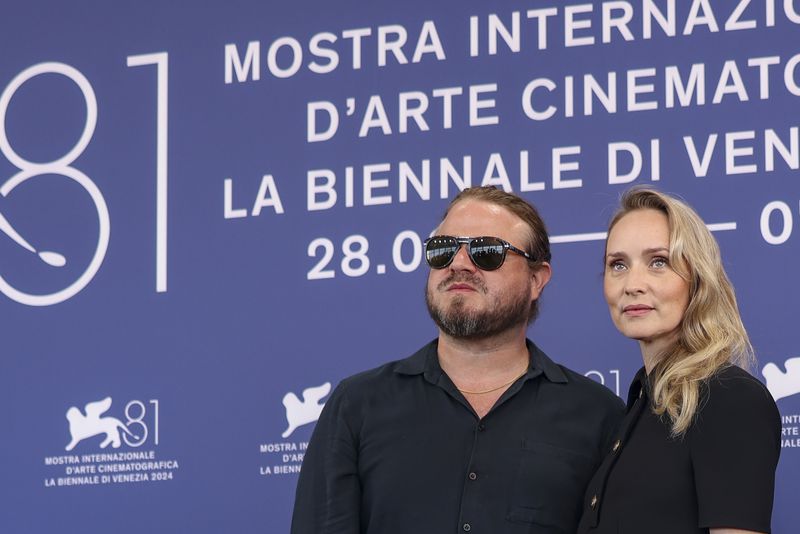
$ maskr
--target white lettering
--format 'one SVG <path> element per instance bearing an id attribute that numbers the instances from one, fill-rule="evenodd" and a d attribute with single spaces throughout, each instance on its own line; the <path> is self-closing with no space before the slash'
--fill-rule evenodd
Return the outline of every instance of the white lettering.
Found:
<path id="1" fill-rule="evenodd" d="M 379 179 L 373 178 L 373 174 L 388 172 L 391 168 L 390 164 L 385 163 L 383 164 L 365 165 L 363 169 L 364 205 L 367 206 L 389 204 L 393 201 L 391 195 L 377 196 L 373 196 L 373 189 L 387 188 L 390 181 L 386 178 Z"/>
<path id="2" fill-rule="evenodd" d="M 496 103 L 494 98 L 480 99 L 480 95 L 486 93 L 492 93 L 496 92 L 498 88 L 497 84 L 484 84 L 480 85 L 470 86 L 469 97 L 470 104 L 469 123 L 470 126 L 479 126 L 490 125 L 499 123 L 499 116 L 493 115 L 479 116 L 480 109 L 494 109 Z"/>
<path id="3" fill-rule="evenodd" d="M 298 72 L 302 64 L 303 53 L 300 43 L 295 39 L 291 37 L 282 37 L 275 40 L 271 45 L 268 51 L 267 62 L 268 69 L 275 77 L 282 78 L 287 78 L 292 76 Z M 291 62 L 287 68 L 281 68 L 278 64 L 277 56 L 281 48 L 288 47 L 291 54 Z"/>
<path id="4" fill-rule="evenodd" d="M 744 21 L 740 20 L 741 15 L 750 3 L 750 0 L 740 0 L 736 7 L 727 20 L 725 24 L 725 31 L 731 31 L 756 28 L 756 20 L 746 20 Z"/>
<path id="5" fill-rule="evenodd" d="M 737 147 L 737 141 L 755 139 L 755 131 L 743 131 L 741 132 L 730 132 L 725 134 L 726 152 L 726 174 L 731 175 L 757 172 L 757 167 L 755 164 L 743 165 L 736 164 L 736 157 L 751 156 L 754 154 L 753 146 Z"/>
<path id="6" fill-rule="evenodd" d="M 719 28 L 712 9 L 707 0 L 693 0 L 693 2 L 683 30 L 683 35 L 691 35 L 695 27 L 700 25 L 704 25 L 708 27 L 710 32 L 718 32 Z"/>
<path id="7" fill-rule="evenodd" d="M 338 129 L 339 117 L 337 109 L 331 102 L 322 101 L 310 102 L 307 105 L 307 142 L 317 142 L 329 140 L 333 137 Z M 317 112 L 324 112 L 328 118 L 328 128 L 322 131 L 317 130 Z"/>
<path id="8" fill-rule="evenodd" d="M 260 43 L 257 41 L 252 41 L 248 43 L 243 62 L 235 44 L 225 44 L 225 83 L 230 85 L 233 81 L 233 75 L 235 70 L 237 82 L 245 82 L 249 78 L 257 82 L 260 78 Z"/>
<path id="9" fill-rule="evenodd" d="M 769 56 L 771 57 L 752 58 L 748 60 L 748 66 L 753 67 L 759 67 L 759 72 L 760 90 L 759 94 L 761 99 L 769 99 L 769 66 L 779 64 L 781 59 L 777 56 Z"/>
<path id="10" fill-rule="evenodd" d="M 798 127 L 791 127 L 790 132 L 789 148 L 782 142 L 774 130 L 768 128 L 765 132 L 765 170 L 770 172 L 774 171 L 775 151 L 777 150 L 786 164 L 788 165 L 790 169 L 796 170 L 800 168 L 800 146 L 798 132 Z"/>
<path id="11" fill-rule="evenodd" d="M 527 19 L 537 19 L 537 31 L 538 35 L 537 46 L 539 50 L 543 50 L 547 49 L 547 18 L 557 14 L 557 8 L 553 7 L 552 8 L 536 9 L 527 10 Z"/>
<path id="12" fill-rule="evenodd" d="M 563 161 L 563 157 L 567 156 L 580 155 L 581 151 L 581 146 L 571 146 L 567 147 L 554 148 L 552 152 L 552 161 L 553 189 L 575 188 L 582 187 L 582 179 L 574 179 L 566 180 L 562 178 L 563 172 L 575 171 L 579 170 L 579 161 Z"/>
<path id="13" fill-rule="evenodd" d="M 374 95 L 370 97 L 362 124 L 359 133 L 359 137 L 364 137 L 368 134 L 370 129 L 376 127 L 380 128 L 384 135 L 388 135 L 392 133 L 391 127 L 384 107 L 380 95 Z"/>
<path id="14" fill-rule="evenodd" d="M 422 27 L 412 59 L 412 63 L 418 63 L 424 54 L 432 53 L 435 54 L 437 60 L 442 60 L 447 59 L 435 25 L 433 21 L 425 21 Z"/>
<path id="15" fill-rule="evenodd" d="M 676 17 L 675 0 L 667 0 L 667 15 L 665 16 L 654 1 L 656 0 L 643 0 L 642 6 L 643 12 L 643 39 L 650 39 L 652 36 L 652 22 L 655 20 L 666 36 L 673 37 L 676 35 Z"/>
<path id="16" fill-rule="evenodd" d="M 324 58 L 329 61 L 325 64 L 321 64 L 314 61 L 309 64 L 309 70 L 316 73 L 322 74 L 329 73 L 335 70 L 339 63 L 339 54 L 334 50 L 320 46 L 321 42 L 335 43 L 337 39 L 336 35 L 328 32 L 324 32 L 314 35 L 311 39 L 309 45 L 309 49 L 312 55 L 316 57 Z"/>
<path id="17" fill-rule="evenodd" d="M 564 10 L 565 38 L 565 46 L 568 47 L 592 45 L 596 42 L 594 36 L 575 37 L 575 30 L 587 29 L 591 28 L 591 19 L 576 20 L 576 15 L 584 13 L 591 13 L 593 10 L 593 4 L 582 4 L 578 5 L 566 6 Z"/>
<path id="18" fill-rule="evenodd" d="M 224 181 L 224 219 L 230 219 L 247 217 L 247 210 L 243 208 L 233 209 L 233 180 L 227 177 Z"/>
<path id="19" fill-rule="evenodd" d="M 642 166 L 642 156 L 641 151 L 636 144 L 629 142 L 613 142 L 608 145 L 608 184 L 624 184 L 632 182 L 639 176 Z M 618 161 L 619 153 L 625 151 L 632 159 L 632 164 L 631 169 L 628 173 L 620 174 L 618 170 Z"/>
<path id="20" fill-rule="evenodd" d="M 307 210 L 312 211 L 329 209 L 335 205 L 337 198 L 337 194 L 334 188 L 336 181 L 336 177 L 332 170 L 324 169 L 307 171 Z M 318 200 L 318 196 L 323 196 L 323 200 Z M 319 182 L 320 178 L 324 181 Z"/>
<path id="21" fill-rule="evenodd" d="M 495 186 L 500 186 L 507 192 L 512 192 L 513 190 L 504 164 L 501 155 L 497 153 L 491 154 L 485 170 L 481 185 L 486 186 L 494 185 Z"/>
<path id="22" fill-rule="evenodd" d="M 392 52 L 398 64 L 406 64 L 408 61 L 402 50 L 402 46 L 407 42 L 407 32 L 403 26 L 397 25 L 390 25 L 388 26 L 382 26 L 378 28 L 378 66 L 385 66 L 387 63 L 387 53 Z M 390 35 L 395 35 L 394 39 L 389 38 Z"/>
<path id="23" fill-rule="evenodd" d="M 656 101 L 646 101 L 642 102 L 638 101 L 638 95 L 654 93 L 654 84 L 638 84 L 640 78 L 655 76 L 656 72 L 655 68 L 648 68 L 646 69 L 636 69 L 628 71 L 627 76 L 627 107 L 629 111 L 635 111 L 652 110 L 657 109 L 658 105 Z"/>
<path id="24" fill-rule="evenodd" d="M 730 60 L 725 62 L 712 102 L 716 104 L 720 103 L 725 94 L 736 93 L 740 101 L 748 101 L 749 98 L 742 79 L 735 61 Z"/>
<path id="25" fill-rule="evenodd" d="M 537 111 L 533 106 L 533 92 L 538 88 L 544 88 L 551 92 L 556 89 L 556 85 L 552 80 L 544 78 L 539 78 L 533 80 L 527 84 L 523 92 L 522 100 L 522 104 L 525 115 L 530 119 L 540 121 L 548 119 L 555 114 L 556 108 L 552 105 L 548 106 L 544 111 Z"/>
<path id="26" fill-rule="evenodd" d="M 406 133 L 408 130 L 408 118 L 413 119 L 421 131 L 427 131 L 430 129 L 423 116 L 429 105 L 428 96 L 424 93 L 416 91 L 400 93 L 399 98 L 399 133 Z M 416 105 L 411 105 L 411 102 L 416 102 Z"/>
<path id="27" fill-rule="evenodd" d="M 635 38 L 628 27 L 628 23 L 632 20 L 634 11 L 632 6 L 626 1 L 612 1 L 610 2 L 603 2 L 602 7 L 602 16 L 603 20 L 602 29 L 602 42 L 607 43 L 611 42 L 611 29 L 616 28 L 625 41 L 631 41 Z M 617 17 L 612 16 L 614 11 L 622 11 L 621 16 Z"/>
<path id="28" fill-rule="evenodd" d="M 677 93 L 680 104 L 683 107 L 691 106 L 692 96 L 695 95 L 695 105 L 700 106 L 705 104 L 705 64 L 693 64 L 690 73 L 688 81 L 685 85 L 682 82 L 680 73 L 677 66 L 668 66 L 665 70 L 665 80 L 666 88 L 665 107 L 670 108 L 674 107 L 675 95 Z"/>
<path id="29" fill-rule="evenodd" d="M 259 216 L 263 208 L 270 206 L 274 208 L 276 214 L 283 214 L 284 210 L 282 204 L 274 179 L 272 175 L 264 175 L 261 182 L 251 214 L 253 216 Z"/>
<path id="30" fill-rule="evenodd" d="M 694 173 L 696 177 L 706 177 L 710 162 L 716 143 L 718 136 L 717 134 L 711 134 L 707 140 L 701 161 L 699 157 L 693 138 L 690 136 L 685 136 L 683 139 Z"/>

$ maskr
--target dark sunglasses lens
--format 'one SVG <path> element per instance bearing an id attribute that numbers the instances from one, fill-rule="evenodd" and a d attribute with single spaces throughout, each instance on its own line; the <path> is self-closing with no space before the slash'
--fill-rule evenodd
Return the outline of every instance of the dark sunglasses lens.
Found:
<path id="1" fill-rule="evenodd" d="M 455 238 L 444 236 L 436 237 L 429 240 L 426 247 L 426 260 L 430 267 L 436 269 L 440 269 L 445 267 L 450 263 L 457 252 L 459 245 Z"/>
<path id="2" fill-rule="evenodd" d="M 485 237 L 473 239 L 470 245 L 470 256 L 477 267 L 484 270 L 494 270 L 500 267 L 503 263 L 505 256 L 506 250 L 502 241 L 499 238 Z"/>

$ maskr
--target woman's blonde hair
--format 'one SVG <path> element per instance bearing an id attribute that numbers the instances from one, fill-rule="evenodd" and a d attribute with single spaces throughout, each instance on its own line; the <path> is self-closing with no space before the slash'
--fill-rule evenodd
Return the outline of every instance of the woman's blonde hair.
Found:
<path id="1" fill-rule="evenodd" d="M 666 214 L 669 226 L 669 259 L 672 269 L 689 284 L 689 303 L 679 326 L 678 340 L 675 345 L 662 354 L 650 375 L 654 414 L 668 416 L 672 424 L 671 432 L 674 437 L 683 435 L 691 425 L 700 403 L 701 385 L 721 369 L 733 363 L 747 368 L 754 360 L 752 347 L 741 319 L 732 285 L 722 265 L 718 244 L 698 214 L 683 201 L 649 188 L 636 187 L 622 195 L 619 208 L 609 224 L 609 231 L 627 214 L 635 210 L 652 209 Z"/>

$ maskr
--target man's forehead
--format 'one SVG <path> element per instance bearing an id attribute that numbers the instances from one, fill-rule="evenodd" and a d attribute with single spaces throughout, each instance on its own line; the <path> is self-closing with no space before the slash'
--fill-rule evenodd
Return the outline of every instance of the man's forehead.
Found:
<path id="1" fill-rule="evenodd" d="M 442 222 L 444 223 L 450 220 L 459 220 L 464 217 L 478 220 L 482 222 L 491 222 L 499 220 L 504 223 L 509 224 L 525 224 L 523 220 L 507 208 L 497 204 L 481 200 L 469 199 L 465 199 L 453 204 L 449 209 L 446 217 Z"/>
<path id="2" fill-rule="evenodd" d="M 437 233 L 447 233 L 451 235 L 457 234 L 467 236 L 491 235 L 509 240 L 518 240 L 527 237 L 528 230 L 527 225 L 522 219 L 503 206 L 485 201 L 468 199 L 458 202 L 450 207 L 447 215 L 440 225 Z"/>

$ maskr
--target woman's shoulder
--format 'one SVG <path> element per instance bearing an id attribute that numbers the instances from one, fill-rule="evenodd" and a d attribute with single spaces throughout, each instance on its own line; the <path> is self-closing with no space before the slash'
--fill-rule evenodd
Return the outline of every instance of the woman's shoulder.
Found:
<path id="1" fill-rule="evenodd" d="M 749 422 L 756 420 L 763 422 L 768 422 L 774 426 L 780 427 L 780 415 L 774 400 L 766 386 L 749 373 L 737 366 L 731 365 L 721 369 L 706 381 L 703 385 L 697 423 L 702 425 L 704 421 L 722 419 L 731 423 L 746 429 Z"/>
<path id="2" fill-rule="evenodd" d="M 770 393 L 759 380 L 740 368 L 731 366 L 720 370 L 704 383 L 702 400 L 696 418 L 688 434 L 694 481 L 697 492 L 699 524 L 706 527 L 722 525 L 760 532 L 768 532 L 774 487 L 774 476 L 780 453 L 780 415 Z"/>
<path id="3" fill-rule="evenodd" d="M 736 402 L 765 401 L 769 404 L 774 404 L 772 397 L 765 385 L 745 370 L 735 365 L 728 365 L 719 370 L 706 381 L 704 389 L 704 400 L 708 402 L 714 402 L 713 397 L 720 397 L 727 402 Z"/>

